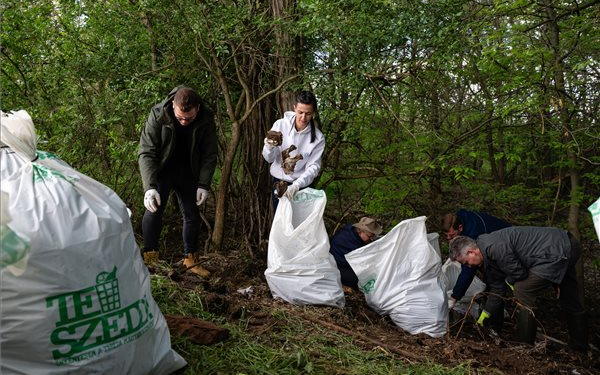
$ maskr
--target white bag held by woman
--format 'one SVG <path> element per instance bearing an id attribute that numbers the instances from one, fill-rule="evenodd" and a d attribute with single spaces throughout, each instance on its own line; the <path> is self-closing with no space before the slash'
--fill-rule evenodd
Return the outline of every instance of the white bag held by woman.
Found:
<path id="1" fill-rule="evenodd" d="M 265 275 L 273 297 L 283 299 L 290 303 L 300 305 L 310 304 L 343 307 L 345 303 L 339 271 L 333 258 L 329 251 L 329 240 L 323 220 L 323 214 L 326 203 L 326 197 L 324 191 L 307 188 L 296 193 L 292 202 L 286 196 L 280 199 L 273 221 L 269 239 L 268 256 L 268 266 Z"/>

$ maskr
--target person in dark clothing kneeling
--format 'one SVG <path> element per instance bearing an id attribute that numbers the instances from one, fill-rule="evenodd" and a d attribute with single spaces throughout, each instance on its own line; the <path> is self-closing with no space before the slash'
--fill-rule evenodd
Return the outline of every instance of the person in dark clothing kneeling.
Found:
<path id="1" fill-rule="evenodd" d="M 484 212 L 472 211 L 460 209 L 453 213 L 447 213 L 442 219 L 442 229 L 448 242 L 459 235 L 466 236 L 476 240 L 480 235 L 484 234 L 491 233 L 497 230 L 506 228 L 512 226 L 509 223 Z M 453 288 L 453 292 L 448 300 L 448 308 L 452 309 L 456 303 L 463 297 L 474 279 L 477 271 L 477 267 L 469 267 L 462 264 L 461 271 Z"/>
<path id="2" fill-rule="evenodd" d="M 587 321 L 582 299 L 579 293 L 575 267 L 580 255 L 581 247 L 578 241 L 568 232 L 559 228 L 545 227 L 512 227 L 481 235 L 475 240 L 465 236 L 457 236 L 449 244 L 449 258 L 471 267 L 483 267 L 488 286 L 488 297 L 477 323 L 484 326 L 486 320 L 503 315 L 504 299 L 510 287 L 519 305 L 517 316 L 517 340 L 531 344 L 535 342 L 537 321 L 534 315 L 537 307 L 537 299 L 548 287 L 553 286 L 557 292 L 557 296 L 562 308 L 566 313 L 571 347 L 576 350 L 586 350 L 588 346 Z"/>
<path id="3" fill-rule="evenodd" d="M 382 225 L 373 218 L 363 217 L 358 223 L 352 224 L 348 224 L 341 228 L 334 236 L 330 238 L 330 253 L 334 256 L 336 263 L 341 275 L 341 280 L 346 293 L 348 288 L 358 290 L 358 278 L 345 258 L 345 254 L 349 253 L 372 242 L 377 235 L 381 234 L 382 230 Z"/>

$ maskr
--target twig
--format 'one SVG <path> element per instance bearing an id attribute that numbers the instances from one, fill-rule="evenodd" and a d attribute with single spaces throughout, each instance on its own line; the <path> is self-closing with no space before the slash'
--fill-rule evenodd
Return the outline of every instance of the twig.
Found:
<path id="1" fill-rule="evenodd" d="M 364 335 L 329 322 L 323 321 L 309 316 L 301 313 L 299 315 L 303 318 L 313 323 L 321 325 L 331 329 L 349 336 L 356 337 L 360 339 L 371 343 L 377 346 L 404 357 L 412 359 L 423 363 L 426 359 L 413 353 L 396 348 L 388 345 L 378 340 L 376 340 Z"/>

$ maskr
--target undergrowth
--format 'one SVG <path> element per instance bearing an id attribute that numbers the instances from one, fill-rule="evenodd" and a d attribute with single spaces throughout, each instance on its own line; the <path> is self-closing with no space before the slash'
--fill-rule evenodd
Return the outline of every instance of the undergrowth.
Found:
<path id="1" fill-rule="evenodd" d="M 412 364 L 403 361 L 400 357 L 381 348 L 365 349 L 355 343 L 352 338 L 327 329 L 323 327 L 308 327 L 311 323 L 283 310 L 273 309 L 269 312 L 276 323 L 258 334 L 249 331 L 247 321 L 243 317 L 236 321 L 228 321 L 222 317 L 207 312 L 202 300 L 202 290 L 185 290 L 172 280 L 160 275 L 151 275 L 153 295 L 163 314 L 185 315 L 209 321 L 229 330 L 230 338 L 223 342 L 207 346 L 193 344 L 184 337 L 171 335 L 172 347 L 188 362 L 188 366 L 176 373 L 181 375 L 212 374 L 271 374 L 275 375 L 296 374 L 368 374 L 372 375 L 385 374 L 420 374 L 427 375 L 440 374 L 461 375 L 470 373 L 468 365 L 449 368 L 432 363 Z"/>

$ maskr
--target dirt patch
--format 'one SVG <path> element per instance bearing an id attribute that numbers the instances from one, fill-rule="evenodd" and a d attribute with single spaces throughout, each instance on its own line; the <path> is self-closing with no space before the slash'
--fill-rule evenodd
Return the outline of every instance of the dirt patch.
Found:
<path id="1" fill-rule="evenodd" d="M 275 336 L 278 328 L 282 322 L 270 312 L 275 309 L 283 309 L 305 320 L 308 330 L 321 331 L 325 328 L 340 334 L 351 336 L 357 344 L 368 350 L 378 349 L 393 353 L 410 362 L 433 362 L 449 366 L 469 363 L 476 373 L 484 369 L 506 374 L 600 374 L 600 352 L 596 350 L 580 353 L 572 352 L 564 344 L 568 339 L 565 321 L 558 305 L 550 294 L 542 299 L 539 321 L 547 337 L 539 337 L 534 347 L 511 340 L 515 322 L 510 316 L 506 319 L 503 334 L 496 336 L 479 328 L 470 316 L 456 315 L 451 317 L 448 334 L 444 338 L 435 339 L 425 335 L 411 335 L 395 325 L 390 319 L 379 315 L 368 307 L 362 294 L 358 292 L 346 295 L 346 305 L 344 309 L 314 306 L 299 307 L 272 298 L 263 273 L 266 268 L 266 253 L 259 254 L 252 258 L 239 252 L 232 251 L 226 255 L 218 254 L 207 254 L 203 266 L 213 273 L 208 280 L 203 280 L 191 274 L 179 275 L 177 281 L 185 288 L 200 290 L 208 311 L 226 318 L 234 322 L 243 318 L 247 323 L 247 329 L 257 336 L 264 336 L 266 341 Z M 587 245 L 584 257 L 584 263 L 586 279 L 585 300 L 589 316 L 590 342 L 596 348 L 600 347 L 600 268 L 592 264 L 594 259 L 600 258 L 600 245 Z"/>

